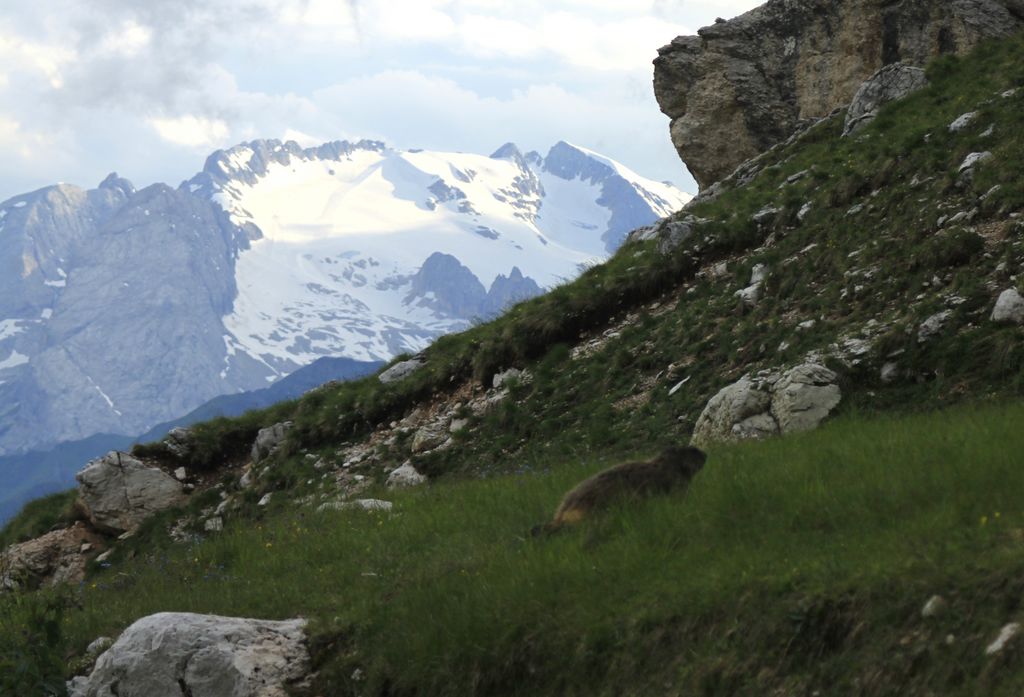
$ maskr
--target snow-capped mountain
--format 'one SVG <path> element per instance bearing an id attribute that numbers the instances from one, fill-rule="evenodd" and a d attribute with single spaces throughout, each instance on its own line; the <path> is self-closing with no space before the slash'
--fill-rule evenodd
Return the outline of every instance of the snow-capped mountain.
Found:
<path id="1" fill-rule="evenodd" d="M 294 143 L 258 141 L 213 154 L 203 173 L 188 182 L 188 190 L 217 202 L 237 225 L 253 230 L 254 243 L 238 259 L 236 273 L 239 295 L 226 322 L 229 349 L 264 359 L 272 370 L 288 370 L 328 353 L 366 360 L 385 360 L 399 352 L 419 350 L 439 334 L 463 328 L 470 318 L 490 315 L 508 304 L 575 276 L 584 265 L 606 258 L 631 230 L 678 209 L 687 198 L 671 186 L 647 180 L 612 161 L 578 147 L 559 142 L 544 159 L 536 153 L 523 155 L 510 143 L 491 155 L 393 150 L 378 142 L 336 143 L 303 150 Z"/>
<path id="2" fill-rule="evenodd" d="M 670 185 L 649 181 L 613 161 L 582 148 L 559 142 L 546 156 L 505 145 L 491 156 L 390 149 L 380 142 L 334 142 L 313 149 L 272 140 L 247 143 L 210 155 L 202 172 L 175 189 L 158 184 L 139 191 L 115 174 L 89 192 L 64 183 L 0 202 L 0 455 L 102 433 L 134 434 L 185 413 L 217 395 L 257 389 L 325 355 L 383 361 L 400 352 L 419 350 L 432 340 L 577 274 L 582 266 L 603 259 L 621 243 L 627 233 L 680 207 L 689 197 Z"/>

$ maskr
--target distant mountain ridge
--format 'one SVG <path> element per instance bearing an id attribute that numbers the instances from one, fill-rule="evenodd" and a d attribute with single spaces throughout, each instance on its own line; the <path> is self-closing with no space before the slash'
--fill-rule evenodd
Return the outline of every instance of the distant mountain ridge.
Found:
<path id="1" fill-rule="evenodd" d="M 60 184 L 0 202 L 0 456 L 40 449 L 102 433 L 134 435 L 186 413 L 219 395 L 254 391 L 326 355 L 371 363 L 423 348 L 438 336 L 459 329 L 575 275 L 584 266 L 607 257 L 629 229 L 665 216 L 689 198 L 669 185 L 649 181 L 604 156 L 561 142 L 544 157 L 507 144 L 492 156 L 396 150 L 376 141 L 336 142 L 306 149 L 290 141 L 258 140 L 213 153 L 200 173 L 175 189 L 159 183 L 141 190 L 112 173 L 95 190 Z"/>
<path id="2" fill-rule="evenodd" d="M 155 426 L 145 433 L 135 437 L 109 434 L 97 434 L 83 440 L 62 443 L 53 449 L 0 457 L 0 524 L 12 517 L 26 501 L 73 486 L 73 475 L 89 460 L 112 450 L 124 450 L 134 443 L 156 441 L 177 426 L 187 426 L 218 417 L 238 416 L 250 410 L 264 408 L 282 401 L 296 398 L 314 388 L 329 382 L 358 378 L 376 371 L 382 364 L 360 362 L 349 359 L 324 357 L 268 386 L 256 391 L 219 396 L 179 418 Z"/>

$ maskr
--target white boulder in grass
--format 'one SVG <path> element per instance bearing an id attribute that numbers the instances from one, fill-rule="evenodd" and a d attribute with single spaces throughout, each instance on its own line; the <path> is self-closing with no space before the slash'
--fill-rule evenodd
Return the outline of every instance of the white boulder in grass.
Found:
<path id="1" fill-rule="evenodd" d="M 991 316 L 991 320 L 997 323 L 1020 325 L 1024 324 L 1024 297 L 1014 288 L 1010 288 L 1002 292 L 998 298 Z"/>
<path id="2" fill-rule="evenodd" d="M 70 697 L 155 697 L 185 695 L 192 697 L 287 697 L 290 688 L 304 687 L 308 682 L 311 671 L 304 619 L 273 621 L 184 613 L 160 613 L 140 619 L 126 629 L 112 646 L 100 655 L 91 674 L 73 679 L 67 684 Z"/>

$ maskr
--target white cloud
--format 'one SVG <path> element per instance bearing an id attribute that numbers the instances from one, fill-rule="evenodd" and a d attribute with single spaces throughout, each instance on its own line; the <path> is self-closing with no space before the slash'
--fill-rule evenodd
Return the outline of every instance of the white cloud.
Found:
<path id="1" fill-rule="evenodd" d="M 563 138 L 614 156 L 644 175 L 690 183 L 668 139 L 667 120 L 659 113 L 651 92 L 651 59 L 673 36 L 753 8 L 758 0 L 308 0 L 89 0 L 34 0 L 30 3 L 0 3 L 0 155 L 8 164 L 0 174 L 0 198 L 50 181 L 67 180 L 92 185 L 113 168 L 140 184 L 186 177 L 201 167 L 203 151 L 259 137 L 289 137 L 305 144 L 340 138 L 375 137 L 402 146 L 486 152 L 511 139 L 528 148 L 544 148 Z"/>
<path id="2" fill-rule="evenodd" d="M 101 42 L 99 48 L 100 52 L 119 54 L 125 57 L 130 57 L 138 54 L 151 43 L 152 35 L 152 30 L 132 20 L 127 20 L 116 30 L 107 34 Z"/>
<path id="3" fill-rule="evenodd" d="M 148 122 L 162 139 L 174 144 L 192 147 L 214 147 L 220 144 L 229 133 L 228 125 L 222 120 L 204 118 L 193 115 L 186 115 L 175 118 L 149 118 Z"/>

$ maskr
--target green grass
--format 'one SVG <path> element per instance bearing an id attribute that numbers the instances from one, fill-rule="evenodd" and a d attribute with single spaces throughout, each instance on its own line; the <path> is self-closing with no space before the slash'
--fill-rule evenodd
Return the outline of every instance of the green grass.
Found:
<path id="1" fill-rule="evenodd" d="M 0 529 L 0 551 L 10 545 L 33 539 L 57 527 L 63 527 L 78 517 L 73 505 L 77 495 L 77 490 L 68 490 L 37 499 L 26 504 L 20 512 Z"/>
<path id="2" fill-rule="evenodd" d="M 60 651 L 80 652 L 93 637 L 114 634 L 139 616 L 169 610 L 278 618 L 301 615 L 312 618 L 322 694 L 452 695 L 745 694 L 768 688 L 826 689 L 828 694 L 983 694 L 1012 694 L 1024 684 L 1020 651 L 1002 659 L 985 659 L 982 649 L 1004 623 L 1015 619 L 1024 584 L 1024 472 L 1018 460 L 1024 445 L 1024 406 L 968 408 L 898 419 L 846 417 L 813 434 L 767 442 L 717 448 L 688 492 L 618 509 L 566 534 L 535 541 L 525 531 L 550 515 L 562 492 L 603 463 L 569 463 L 547 474 L 452 483 L 395 496 L 396 512 L 389 516 L 350 512 L 318 514 L 306 507 L 231 526 L 225 533 L 192 545 L 122 556 L 75 592 L 76 607 L 65 616 Z M 928 625 L 916 613 L 933 592 L 952 601 L 949 613 Z M 24 612 L 5 597 L 0 618 L 17 626 Z M 876 669 L 871 690 L 854 682 Z M 10 627 L 1 627 L 0 640 L 10 652 Z M 366 679 L 351 680 L 357 667 Z"/>

